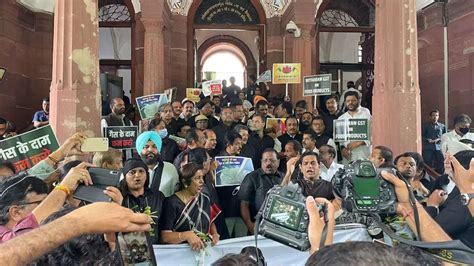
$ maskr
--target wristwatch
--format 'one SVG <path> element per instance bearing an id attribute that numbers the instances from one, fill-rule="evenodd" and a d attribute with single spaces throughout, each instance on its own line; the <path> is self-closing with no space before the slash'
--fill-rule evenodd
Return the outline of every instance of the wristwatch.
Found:
<path id="1" fill-rule="evenodd" d="M 472 200 L 474 197 L 474 193 L 463 193 L 465 194 L 461 194 L 461 203 L 464 205 L 468 205 L 471 199 Z"/>

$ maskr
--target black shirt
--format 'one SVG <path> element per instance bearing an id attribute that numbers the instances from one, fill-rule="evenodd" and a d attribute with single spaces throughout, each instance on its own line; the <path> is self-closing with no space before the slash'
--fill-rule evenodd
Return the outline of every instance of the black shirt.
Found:
<path id="1" fill-rule="evenodd" d="M 330 139 L 330 137 L 325 134 L 322 134 L 316 137 L 316 148 L 318 148 L 318 149 L 323 145 L 328 144 L 328 142 Z"/>
<path id="2" fill-rule="evenodd" d="M 315 198 L 318 197 L 326 198 L 327 200 L 331 200 L 335 198 L 333 192 L 333 188 L 331 183 L 325 180 L 321 179 L 317 179 L 314 181 L 307 180 L 303 178 L 300 178 L 297 182 L 300 187 L 301 187 L 303 191 L 303 195 L 306 197 L 311 196 Z"/>
<path id="3" fill-rule="evenodd" d="M 283 151 L 287 143 L 292 140 L 295 140 L 301 143 L 303 135 L 299 133 L 292 137 L 287 133 L 282 135 L 277 139 L 281 142 L 281 147 Z"/>
<path id="4" fill-rule="evenodd" d="M 336 114 L 332 115 L 328 113 L 323 113 L 323 115 L 322 115 L 325 126 L 325 133 L 332 138 L 333 138 L 333 121 L 337 119 L 340 115 L 339 111 L 338 113 L 337 111 Z"/>
<path id="5" fill-rule="evenodd" d="M 247 100 L 251 103 L 253 103 L 256 91 L 257 85 L 255 84 L 253 84 L 244 89 L 244 93 L 245 92 L 247 96 Z"/>
<path id="6" fill-rule="evenodd" d="M 232 126 L 229 126 L 225 125 L 221 120 L 218 125 L 212 128 L 216 135 L 217 142 L 215 150 L 220 151 L 224 149 L 225 147 L 225 136 L 227 133 L 228 132 L 232 130 Z"/>
<path id="7" fill-rule="evenodd" d="M 435 207 L 426 207 L 427 211 L 446 233 L 453 239 L 458 239 L 471 248 L 474 248 L 474 219 L 471 215 L 467 206 L 461 204 L 459 189 L 455 187 L 448 196 L 444 204 L 439 207 L 439 214 Z"/>
<path id="8" fill-rule="evenodd" d="M 162 139 L 162 147 L 160 153 L 162 160 L 168 162 L 173 163 L 175 158 L 177 157 L 180 152 L 178 144 L 174 140 L 169 138 L 170 137 L 165 137 L 167 138 Z"/>
<path id="9" fill-rule="evenodd" d="M 175 223 L 180 216 L 185 207 L 185 203 L 180 200 L 178 196 L 177 197 L 175 193 L 169 197 L 165 198 L 163 205 L 163 216 L 162 214 L 163 219 L 161 219 L 160 224 L 160 229 L 163 230 L 168 230 L 172 231 Z"/>
<path id="10" fill-rule="evenodd" d="M 162 208 L 165 197 L 161 191 L 154 191 L 148 188 L 144 188 L 144 194 L 137 197 L 133 196 L 127 189 L 121 189 L 122 194 L 123 198 L 122 206 L 126 207 L 136 212 L 144 213 L 146 207 L 149 206 L 151 210 L 152 215 L 157 217 L 153 217 L 154 224 L 152 224 L 152 230 L 150 233 L 152 244 L 159 244 L 159 230 L 162 228 L 159 228 L 159 223 L 163 216 L 162 214 L 163 210 Z"/>
<path id="11" fill-rule="evenodd" d="M 232 84 L 229 86 L 224 90 L 223 89 L 223 94 L 225 95 L 228 102 L 232 102 L 233 99 L 238 99 L 239 97 L 239 93 L 241 92 L 241 88 L 238 86 L 234 84 Z"/>
<path id="12" fill-rule="evenodd" d="M 252 221 L 254 221 L 254 218 L 264 201 L 267 193 L 273 186 L 281 183 L 283 174 L 277 171 L 274 175 L 269 175 L 265 174 L 263 170 L 260 168 L 252 172 L 247 175 L 242 182 L 238 195 L 238 198 L 243 201 L 249 202 L 250 208 L 250 213 Z"/>
<path id="13" fill-rule="evenodd" d="M 255 151 L 252 157 L 249 157 L 253 160 L 254 169 L 257 169 L 261 167 L 261 160 L 263 153 L 264 150 L 268 148 L 273 148 L 274 146 L 274 139 L 267 135 L 264 135 L 261 139 L 258 134 L 259 133 L 253 132 L 252 132 L 249 137 L 247 144 L 253 147 L 254 147 Z"/>

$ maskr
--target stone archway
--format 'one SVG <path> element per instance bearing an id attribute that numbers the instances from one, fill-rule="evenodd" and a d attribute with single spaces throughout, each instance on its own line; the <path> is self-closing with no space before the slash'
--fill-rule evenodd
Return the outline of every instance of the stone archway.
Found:
<path id="1" fill-rule="evenodd" d="M 199 68 L 198 64 L 193 64 L 198 57 L 199 52 L 196 46 L 196 29 L 222 29 L 224 33 L 227 30 L 233 29 L 254 31 L 258 32 L 258 36 L 261 43 L 258 48 L 258 54 L 256 57 L 260 64 L 257 64 L 248 46 L 242 42 L 233 44 L 240 48 L 246 54 L 246 58 L 252 58 L 252 60 L 247 60 L 248 64 L 247 69 L 248 73 L 257 73 L 264 68 L 265 62 L 265 55 L 266 45 L 265 41 L 266 37 L 265 34 L 266 14 L 264 9 L 259 0 L 248 0 L 248 2 L 254 10 L 255 12 L 256 23 L 239 24 L 225 23 L 226 24 L 213 23 L 202 25 L 196 25 L 195 22 L 196 14 L 199 8 L 205 1 L 201 0 L 196 0 L 191 4 L 187 13 L 187 63 L 187 81 L 188 85 L 194 84 L 196 80 L 195 79 L 196 68 Z M 224 42 L 231 43 L 228 38 Z M 217 35 L 214 37 L 222 37 L 222 35 Z M 257 69 L 259 65 L 262 69 Z M 251 69 L 255 67 L 255 71 Z M 218 42 L 214 41 L 214 44 Z"/>
<path id="2" fill-rule="evenodd" d="M 244 57 L 245 61 L 243 64 L 245 68 L 245 72 L 249 75 L 253 75 L 257 76 L 257 65 L 253 55 L 249 47 L 242 41 L 235 37 L 226 35 L 218 35 L 220 36 L 215 36 L 208 39 L 199 46 L 197 53 L 197 59 L 199 70 L 198 68 L 198 73 L 200 73 L 202 66 L 203 60 L 206 55 L 206 52 L 217 45 L 222 44 L 229 44 L 235 47 L 240 50 L 240 51 Z M 242 57 L 237 53 L 233 52 L 238 58 Z"/>

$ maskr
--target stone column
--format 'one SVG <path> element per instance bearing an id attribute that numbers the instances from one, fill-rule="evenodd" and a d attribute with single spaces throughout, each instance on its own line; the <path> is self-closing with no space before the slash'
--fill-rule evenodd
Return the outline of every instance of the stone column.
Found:
<path id="1" fill-rule="evenodd" d="M 313 23 L 303 24 L 297 24 L 297 26 L 301 28 L 301 36 L 297 38 L 294 37 L 290 34 L 287 35 L 287 39 L 291 35 L 293 39 L 292 50 L 292 63 L 301 63 L 301 84 L 295 84 L 290 86 L 289 92 L 292 102 L 295 103 L 299 100 L 305 100 L 308 104 L 308 109 L 312 110 L 314 97 L 303 97 L 303 77 L 305 76 L 314 75 L 313 71 L 314 61 L 314 48 L 315 44 L 314 40 L 315 26 L 314 21 Z"/>
<path id="2" fill-rule="evenodd" d="M 164 26 L 163 15 L 163 1 L 141 1 L 142 3 L 141 9 L 142 9 L 142 19 L 145 31 L 144 42 L 144 83 L 143 94 L 146 95 L 161 92 L 165 89 L 165 77 L 164 64 L 164 41 L 163 30 Z"/>
<path id="3" fill-rule="evenodd" d="M 280 63 L 284 62 L 283 55 L 284 54 L 283 47 L 283 37 L 286 32 L 281 30 L 281 24 L 280 17 L 273 17 L 267 19 L 266 28 L 266 53 L 265 57 L 266 69 L 271 71 L 274 63 Z M 270 92 L 270 96 L 281 95 L 285 95 L 285 86 L 276 84 L 269 84 Z"/>
<path id="4" fill-rule="evenodd" d="M 56 1 L 54 16 L 54 29 L 53 60 L 52 79 L 50 97 L 50 122 L 60 142 L 64 141 L 75 132 L 83 132 L 89 136 L 100 136 L 100 127 L 101 105 L 99 85 L 99 53 L 98 30 L 98 11 L 97 0 L 84 0 L 82 1 Z"/>
<path id="5" fill-rule="evenodd" d="M 396 155 L 406 151 L 414 151 L 421 152 L 421 137 L 420 92 L 418 78 L 418 59 L 416 15 L 416 0 L 401 0 L 397 1 L 377 0 L 376 4 L 375 35 L 375 81 L 373 97 L 373 122 L 372 126 L 373 134 L 373 145 L 384 145 L 390 147 Z"/>
<path id="6" fill-rule="evenodd" d="M 301 35 L 296 38 L 294 34 L 286 33 L 285 52 L 286 62 L 291 63 L 301 63 L 301 83 L 292 85 L 289 86 L 289 95 L 294 105 L 299 100 L 305 99 L 308 104 L 308 109 L 313 110 L 313 97 L 303 97 L 303 78 L 304 76 L 316 74 L 315 69 L 315 18 L 317 7 L 314 0 L 301 0 L 296 2 L 291 2 L 282 17 L 281 29 L 284 31 L 288 22 L 293 21 L 301 31 Z"/>
<path id="7" fill-rule="evenodd" d="M 144 87 L 143 91 L 145 95 L 156 93 L 164 90 L 164 67 L 163 60 L 164 56 L 163 25 L 157 18 L 143 21 L 145 32 L 144 55 Z"/>

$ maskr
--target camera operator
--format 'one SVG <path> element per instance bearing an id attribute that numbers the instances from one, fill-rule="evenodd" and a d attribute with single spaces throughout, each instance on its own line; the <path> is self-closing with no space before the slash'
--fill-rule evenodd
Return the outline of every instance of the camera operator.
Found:
<path id="1" fill-rule="evenodd" d="M 328 224 L 327 238 L 325 242 L 326 246 L 321 250 L 320 243 L 324 222 L 322 218 L 322 214 L 318 212 L 315 201 L 321 204 L 323 199 L 314 199 L 307 197 L 306 204 L 310 221 L 308 230 L 311 247 L 311 257 L 307 260 L 306 265 L 334 265 L 347 263 L 360 264 L 362 263 L 396 265 L 400 263 L 416 264 L 423 263 L 429 263 L 426 265 L 438 265 L 432 258 L 421 256 L 421 252 L 414 248 L 406 249 L 387 247 L 375 243 L 365 242 L 351 242 L 341 243 L 331 246 L 333 231 L 330 224 Z M 409 193 L 405 183 L 400 179 L 391 173 L 383 171 L 382 176 L 383 178 L 394 185 L 395 190 L 397 197 L 397 213 L 403 216 L 410 228 L 416 232 L 416 227 L 413 212 L 413 208 L 409 201 Z M 421 206 L 417 201 L 416 206 L 420 221 L 421 240 L 428 242 L 437 242 L 450 241 L 451 239 Z M 334 221 L 334 208 L 330 203 L 326 202 L 328 209 L 327 213 L 329 222 Z M 373 252 L 377 252 L 378 256 L 369 255 Z M 343 250 L 345 255 L 341 256 Z M 412 259 L 408 261 L 407 257 Z"/>
<path id="2" fill-rule="evenodd" d="M 302 154 L 298 161 L 297 157 L 290 159 L 288 162 L 287 172 L 282 182 L 282 185 L 287 185 L 291 180 L 297 183 L 302 189 L 303 195 L 307 197 L 309 196 L 327 198 L 325 199 L 331 200 L 335 198 L 333 192 L 333 188 L 331 183 L 327 181 L 320 178 L 320 169 L 318 155 L 311 151 L 309 151 Z M 294 171 L 298 171 L 299 169 L 300 173 L 294 178 L 292 177 Z M 299 167 L 295 167 L 296 164 Z"/>
<path id="3" fill-rule="evenodd" d="M 472 217 L 474 217 L 474 200 L 472 200 L 474 192 L 474 159 L 471 157 L 468 167 L 461 165 L 459 161 L 453 156 L 447 153 L 446 158 L 447 156 L 447 161 L 451 163 L 453 168 L 452 180 L 456 183 L 456 185 L 465 199 L 464 202 L 468 207 L 470 211 Z"/>
<path id="4" fill-rule="evenodd" d="M 455 186 L 454 182 L 450 181 L 443 189 L 437 189 L 432 192 L 428 199 L 426 209 L 431 216 L 452 239 L 458 239 L 471 248 L 474 248 L 474 220 L 467 206 L 462 203 L 460 189 Z M 474 156 L 474 151 L 460 151 L 454 155 L 451 160 L 448 156 L 447 160 L 452 162 L 457 161 L 460 168 L 460 172 L 465 169 L 469 169 L 469 164 Z M 451 163 L 446 163 L 446 173 L 452 176 Z M 456 216 L 456 220 L 452 218 Z"/>

